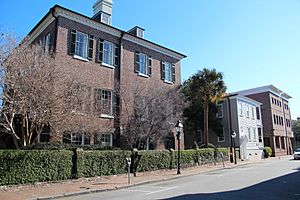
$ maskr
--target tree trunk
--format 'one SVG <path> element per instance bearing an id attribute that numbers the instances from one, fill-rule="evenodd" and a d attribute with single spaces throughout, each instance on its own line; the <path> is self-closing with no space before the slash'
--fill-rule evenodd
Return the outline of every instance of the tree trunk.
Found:
<path id="1" fill-rule="evenodd" d="M 204 126 L 203 137 L 203 141 L 205 145 L 205 147 L 208 147 L 208 143 L 209 139 L 208 134 L 208 118 L 209 110 L 208 103 L 205 103 L 204 106 Z"/>

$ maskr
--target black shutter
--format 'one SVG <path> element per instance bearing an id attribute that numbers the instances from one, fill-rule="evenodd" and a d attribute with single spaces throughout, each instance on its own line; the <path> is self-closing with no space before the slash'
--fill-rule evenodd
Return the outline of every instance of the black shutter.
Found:
<path id="1" fill-rule="evenodd" d="M 94 37 L 90 35 L 89 34 L 89 39 L 88 46 L 89 44 L 88 49 L 88 59 L 91 60 L 92 60 L 93 56 L 93 46 L 94 38 L 93 40 Z"/>
<path id="2" fill-rule="evenodd" d="M 117 45 L 113 45 L 115 46 L 114 53 L 114 66 L 117 67 L 119 66 L 119 46 Z"/>
<path id="3" fill-rule="evenodd" d="M 150 77 L 152 74 L 152 57 L 150 56 L 148 56 L 148 66 L 147 73 Z"/>
<path id="4" fill-rule="evenodd" d="M 161 61 L 161 79 L 164 80 L 165 80 L 165 62 L 163 61 Z"/>
<path id="5" fill-rule="evenodd" d="M 49 47 L 48 52 L 52 53 L 50 52 L 53 52 L 54 36 L 50 31 L 49 35 L 50 33 L 50 38 L 49 45 L 48 49 Z"/>
<path id="6" fill-rule="evenodd" d="M 175 64 L 172 64 L 171 72 L 172 74 L 171 73 L 172 77 L 172 82 L 175 83 L 176 79 L 176 77 L 175 79 L 176 75 Z"/>
<path id="7" fill-rule="evenodd" d="M 135 59 L 134 70 L 137 74 L 138 73 L 140 68 L 139 57 L 140 53 L 139 52 L 135 52 Z"/>
<path id="8" fill-rule="evenodd" d="M 70 45 L 69 53 L 70 55 L 74 55 L 75 54 L 76 40 L 76 30 L 70 30 L 70 42 L 69 47 Z"/>
<path id="9" fill-rule="evenodd" d="M 98 62 L 102 62 L 103 58 L 103 46 L 104 40 L 102 39 L 99 40 L 98 51 Z"/>

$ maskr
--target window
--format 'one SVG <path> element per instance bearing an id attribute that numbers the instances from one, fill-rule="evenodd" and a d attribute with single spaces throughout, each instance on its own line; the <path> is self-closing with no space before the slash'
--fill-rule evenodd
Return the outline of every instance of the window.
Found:
<path id="1" fill-rule="evenodd" d="M 260 111 L 259 107 L 256 107 L 256 111 L 257 119 L 260 120 Z"/>
<path id="2" fill-rule="evenodd" d="M 75 54 L 83 58 L 87 58 L 87 47 L 88 35 L 86 34 L 80 33 L 82 32 L 77 32 L 76 35 L 76 43 Z"/>
<path id="3" fill-rule="evenodd" d="M 74 59 L 75 58 L 86 61 L 91 60 L 92 60 L 93 52 L 93 36 L 88 35 L 84 33 L 75 30 L 71 30 L 71 38 L 70 51 L 69 51 L 71 55 L 74 55 Z"/>
<path id="4" fill-rule="evenodd" d="M 143 30 L 139 28 L 137 30 L 137 37 L 144 38 L 144 30 Z"/>
<path id="5" fill-rule="evenodd" d="M 274 123 L 275 124 L 277 124 L 276 115 L 273 115 Z"/>
<path id="6" fill-rule="evenodd" d="M 171 82 L 175 83 L 175 65 L 169 62 L 163 61 L 162 60 L 161 67 L 161 79 L 168 83 L 173 83 Z"/>
<path id="7" fill-rule="evenodd" d="M 223 127 L 223 131 L 219 134 L 221 135 L 218 135 L 218 142 L 224 142 L 225 140 L 225 130 Z"/>
<path id="8" fill-rule="evenodd" d="M 113 67 L 117 67 L 119 64 L 119 50 L 118 45 L 115 44 L 108 41 L 107 41 L 100 39 L 98 44 L 98 63 L 99 61 L 102 65 L 113 68 Z"/>
<path id="9" fill-rule="evenodd" d="M 219 118 L 223 118 L 223 105 L 222 104 L 218 104 L 217 107 L 217 117 Z"/>
<path id="10" fill-rule="evenodd" d="M 101 117 L 111 116 L 113 115 L 112 106 L 112 91 L 107 90 L 95 89 L 95 111 L 99 113 Z"/>
<path id="11" fill-rule="evenodd" d="M 111 25 L 111 16 L 108 14 L 102 12 L 101 15 L 101 22 L 106 24 Z"/>
<path id="12" fill-rule="evenodd" d="M 253 129 L 253 134 L 252 141 L 255 142 L 257 141 L 256 130 L 255 126 Z"/>
<path id="13" fill-rule="evenodd" d="M 251 130 L 249 126 L 247 129 L 248 136 L 248 140 L 251 141 Z"/>
<path id="14" fill-rule="evenodd" d="M 105 41 L 104 40 L 103 47 L 103 63 L 113 66 L 113 54 L 114 56 L 113 52 L 114 52 L 113 44 L 109 42 Z"/>
<path id="15" fill-rule="evenodd" d="M 258 128 L 258 140 L 261 144 L 262 140 L 262 129 L 260 128 Z"/>
<path id="16" fill-rule="evenodd" d="M 72 144 L 83 145 L 88 144 L 90 143 L 90 139 L 88 135 L 89 134 L 83 133 L 75 132 L 77 133 L 71 133 L 71 142 Z"/>
<path id="17" fill-rule="evenodd" d="M 274 98 L 272 97 L 271 96 L 272 104 L 274 104 Z"/>
<path id="18" fill-rule="evenodd" d="M 136 52 L 135 55 L 135 72 L 142 76 L 147 77 L 151 76 L 152 72 L 152 58 L 146 54 L 138 52 Z"/>
<path id="19" fill-rule="evenodd" d="M 250 115 L 250 109 L 248 104 L 246 107 L 246 116 L 249 117 Z"/>
<path id="20" fill-rule="evenodd" d="M 251 109 L 252 119 L 255 119 L 255 112 L 254 107 L 251 106 Z"/>
<path id="21" fill-rule="evenodd" d="M 239 102 L 239 112 L 240 116 L 243 116 L 243 106 L 241 102 Z"/>
<path id="22" fill-rule="evenodd" d="M 45 53 L 50 53 L 52 46 L 52 37 L 51 33 L 48 33 L 45 38 L 45 45 L 44 49 Z"/>
<path id="23" fill-rule="evenodd" d="M 94 144 L 99 144 L 103 146 L 112 146 L 112 141 L 113 143 L 112 139 L 113 141 L 112 134 L 110 133 L 102 133 L 100 134 L 95 134 L 94 140 Z"/>
<path id="24" fill-rule="evenodd" d="M 112 115 L 112 98 L 111 91 L 103 90 L 102 89 L 101 100 L 101 108 L 102 112 L 101 113 L 103 114 Z"/>

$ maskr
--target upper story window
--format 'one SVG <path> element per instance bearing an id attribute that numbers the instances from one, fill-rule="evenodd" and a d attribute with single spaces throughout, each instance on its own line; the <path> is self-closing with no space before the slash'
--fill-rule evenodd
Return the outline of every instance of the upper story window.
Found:
<path id="1" fill-rule="evenodd" d="M 250 109 L 248 104 L 246 107 L 246 116 L 249 117 L 250 115 Z"/>
<path id="2" fill-rule="evenodd" d="M 84 60 L 92 60 L 93 52 L 93 36 L 89 35 L 86 34 L 75 30 L 71 30 L 71 35 L 70 54 L 77 58 Z"/>
<path id="3" fill-rule="evenodd" d="M 135 55 L 135 72 L 142 76 L 147 77 L 151 76 L 152 74 L 152 58 L 146 54 L 138 52 L 136 52 Z"/>
<path id="4" fill-rule="evenodd" d="M 242 116 L 243 116 L 243 105 L 240 101 L 238 105 L 239 105 L 239 115 Z"/>
<path id="5" fill-rule="evenodd" d="M 251 106 L 251 109 L 252 119 L 255 119 L 255 112 L 254 107 Z"/>
<path id="6" fill-rule="evenodd" d="M 101 39 L 99 40 L 98 55 L 98 61 L 102 63 L 102 65 L 110 67 L 117 67 L 119 64 L 119 49 L 117 45 L 108 41 L 106 41 Z"/>
<path id="7" fill-rule="evenodd" d="M 106 24 L 111 25 L 111 15 L 110 15 L 106 13 L 103 13 L 102 11 L 101 16 L 101 22 Z"/>
<path id="8" fill-rule="evenodd" d="M 51 50 L 53 41 L 52 43 L 52 35 L 53 34 L 49 33 L 45 36 L 45 48 L 44 46 L 45 53 L 49 53 Z"/>
<path id="9" fill-rule="evenodd" d="M 217 116 L 218 118 L 222 118 L 223 116 L 223 105 L 222 104 L 218 104 L 217 107 Z"/>
<path id="10" fill-rule="evenodd" d="M 260 111 L 259 107 L 256 107 L 256 116 L 259 121 L 260 119 Z"/>
<path id="11" fill-rule="evenodd" d="M 98 113 L 99 111 L 100 116 L 103 117 L 107 116 L 111 116 L 113 115 L 112 98 L 112 91 L 107 90 L 95 89 L 95 108 Z"/>
<path id="12" fill-rule="evenodd" d="M 161 79 L 165 81 L 165 82 L 174 83 L 175 83 L 175 65 L 171 63 L 163 61 L 162 60 L 161 67 Z"/>

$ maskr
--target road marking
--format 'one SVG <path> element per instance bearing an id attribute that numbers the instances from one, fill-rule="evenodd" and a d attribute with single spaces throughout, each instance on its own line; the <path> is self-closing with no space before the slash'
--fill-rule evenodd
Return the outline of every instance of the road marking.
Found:
<path id="1" fill-rule="evenodd" d="M 174 189 L 178 187 L 176 186 L 174 187 L 172 187 L 159 190 L 147 193 L 146 195 L 148 195 L 161 192 Z"/>

